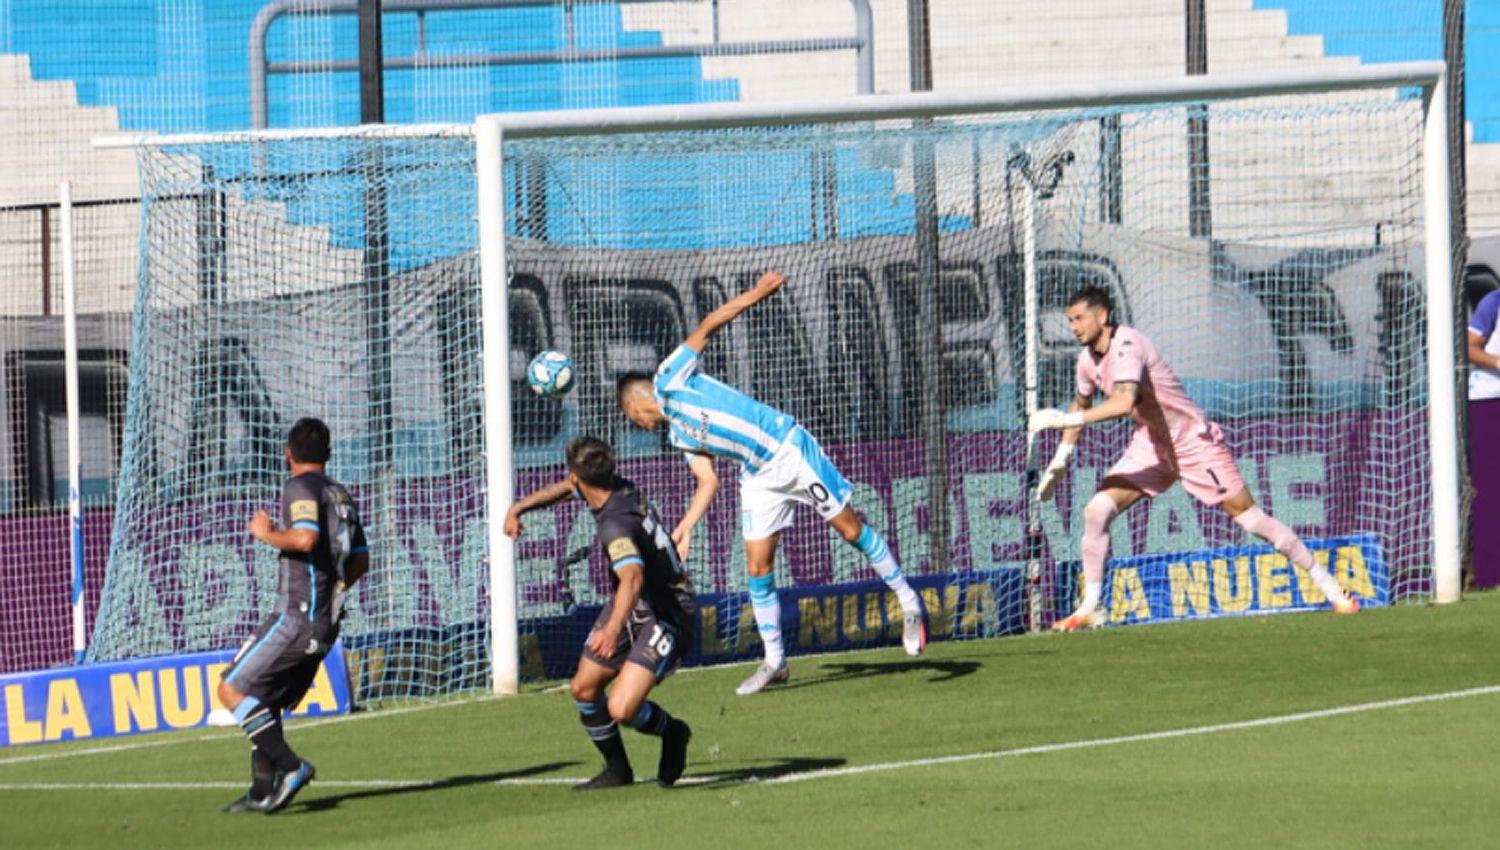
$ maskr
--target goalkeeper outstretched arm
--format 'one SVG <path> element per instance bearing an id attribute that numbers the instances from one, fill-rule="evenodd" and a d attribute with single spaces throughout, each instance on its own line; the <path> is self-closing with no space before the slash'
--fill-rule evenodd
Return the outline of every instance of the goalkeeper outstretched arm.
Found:
<path id="1" fill-rule="evenodd" d="M 1082 426 L 1065 428 L 1054 456 L 1042 473 L 1037 485 L 1036 498 L 1039 502 L 1050 500 L 1056 487 L 1067 470 L 1071 456 L 1081 435 Z M 1076 395 L 1066 416 L 1079 416 L 1093 406 L 1093 400 L 1090 396 Z M 1033 437 L 1038 429 L 1029 427 L 1030 433 Z M 1033 422 L 1037 418 L 1035 412 L 1032 417 Z M 1061 415 L 1061 411 L 1053 411 Z"/>
<path id="2" fill-rule="evenodd" d="M 1139 385 L 1135 382 L 1118 382 L 1114 387 L 1109 397 L 1097 407 L 1092 406 L 1092 400 L 1080 395 L 1076 396 L 1069 413 L 1055 408 L 1040 409 L 1031 414 L 1027 429 L 1033 435 L 1046 429 L 1064 429 L 1064 441 L 1075 442 L 1082 427 L 1127 416 L 1133 412 L 1139 396 Z"/>
<path id="3" fill-rule="evenodd" d="M 1095 408 L 1092 397 L 1076 394 L 1068 413 L 1055 409 L 1041 409 L 1033 413 L 1027 427 L 1031 435 L 1045 429 L 1060 428 L 1064 431 L 1059 445 L 1051 461 L 1043 471 L 1037 485 L 1036 498 L 1040 501 L 1049 500 L 1068 467 L 1069 462 L 1084 426 L 1127 416 L 1133 411 L 1138 398 L 1139 386 L 1134 382 L 1117 383 L 1107 400 Z"/>

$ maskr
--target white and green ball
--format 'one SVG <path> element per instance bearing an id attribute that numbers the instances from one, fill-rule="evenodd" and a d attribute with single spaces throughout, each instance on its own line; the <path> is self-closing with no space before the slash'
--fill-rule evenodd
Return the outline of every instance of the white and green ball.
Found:
<path id="1" fill-rule="evenodd" d="M 562 397 L 570 391 L 574 383 L 575 373 L 571 358 L 564 353 L 549 350 L 537 354 L 531 361 L 527 369 L 527 378 L 530 388 L 536 393 L 544 397 L 554 399 Z"/>

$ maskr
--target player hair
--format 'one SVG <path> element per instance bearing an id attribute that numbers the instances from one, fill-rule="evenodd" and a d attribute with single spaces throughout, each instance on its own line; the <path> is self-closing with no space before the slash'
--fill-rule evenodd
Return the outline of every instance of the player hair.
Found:
<path id="1" fill-rule="evenodd" d="M 583 483 L 600 488 L 610 488 L 613 484 L 615 473 L 615 461 L 613 453 L 608 444 L 597 438 L 589 436 L 574 438 L 567 446 L 566 453 L 568 467 Z"/>
<path id="2" fill-rule="evenodd" d="M 1091 284 L 1079 288 L 1070 296 L 1067 306 L 1071 306 L 1082 303 L 1091 308 L 1107 310 L 1110 315 L 1110 324 L 1114 324 L 1114 313 L 1115 309 L 1111 293 L 1103 287 Z"/>
<path id="3" fill-rule="evenodd" d="M 622 400 L 629 394 L 635 392 L 634 388 L 644 382 L 648 393 L 653 377 L 647 372 L 636 370 L 632 370 L 620 375 L 617 381 L 617 399 Z"/>
<path id="4" fill-rule="evenodd" d="M 329 428 L 323 421 L 314 417 L 303 417 L 296 422 L 289 431 L 286 444 L 291 453 L 293 460 L 300 463 L 311 463 L 326 464 L 331 456 L 331 440 Z"/>

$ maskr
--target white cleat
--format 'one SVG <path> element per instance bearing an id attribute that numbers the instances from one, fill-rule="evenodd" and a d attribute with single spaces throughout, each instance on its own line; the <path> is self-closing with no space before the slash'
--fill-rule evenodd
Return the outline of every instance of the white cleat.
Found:
<path id="1" fill-rule="evenodd" d="M 1097 608 L 1089 610 L 1080 609 L 1062 620 L 1055 621 L 1052 625 L 1052 630 L 1066 632 L 1097 628 L 1103 625 L 1105 621 L 1105 615 L 1103 611 Z"/>
<path id="2" fill-rule="evenodd" d="M 927 629 L 921 611 L 905 612 L 903 619 L 903 632 L 902 641 L 906 654 L 913 657 L 921 655 L 927 643 Z"/>
<path id="3" fill-rule="evenodd" d="M 763 662 L 758 666 L 755 672 L 741 683 L 735 690 L 738 695 L 749 695 L 759 693 L 772 684 L 785 683 L 789 678 L 789 668 L 784 658 L 779 665 L 775 667 Z"/>

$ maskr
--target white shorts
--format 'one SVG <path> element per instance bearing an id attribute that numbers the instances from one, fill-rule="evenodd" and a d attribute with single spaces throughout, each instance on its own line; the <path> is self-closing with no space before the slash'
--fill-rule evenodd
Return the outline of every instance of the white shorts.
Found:
<path id="1" fill-rule="evenodd" d="M 839 514 L 849 502 L 853 489 L 823 452 L 815 438 L 799 426 L 791 431 L 771 459 L 755 474 L 742 476 L 740 492 L 743 537 L 747 540 L 766 539 L 792 524 L 794 505 L 799 502 L 813 507 L 825 521 Z"/>

